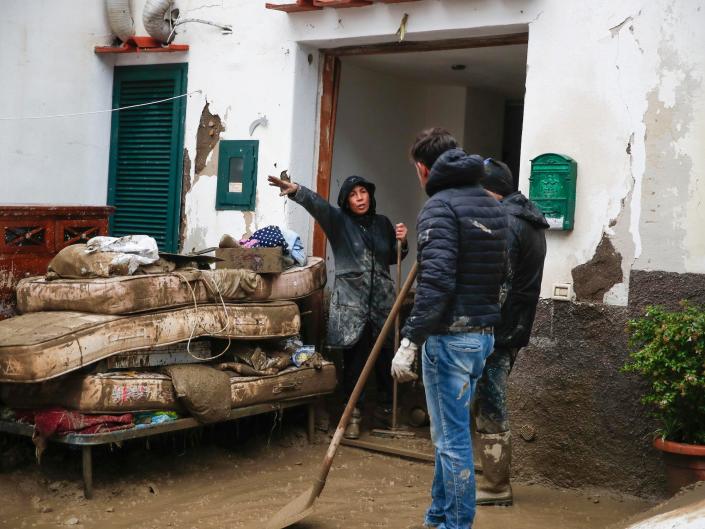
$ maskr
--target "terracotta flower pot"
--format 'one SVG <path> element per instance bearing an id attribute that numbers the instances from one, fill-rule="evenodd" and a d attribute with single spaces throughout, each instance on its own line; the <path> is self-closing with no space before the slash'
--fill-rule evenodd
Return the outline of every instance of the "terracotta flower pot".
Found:
<path id="1" fill-rule="evenodd" d="M 653 441 L 653 446 L 657 449 L 663 452 L 664 461 L 666 466 L 666 475 L 668 491 L 672 495 L 679 491 L 682 487 L 699 481 L 705 480 L 705 445 L 684 444 L 658 438 Z"/>

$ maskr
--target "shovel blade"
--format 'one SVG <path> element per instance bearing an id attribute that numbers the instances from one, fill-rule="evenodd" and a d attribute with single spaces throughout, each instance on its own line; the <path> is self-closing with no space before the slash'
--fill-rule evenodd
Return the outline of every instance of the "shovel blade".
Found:
<path id="1" fill-rule="evenodd" d="M 300 521 L 311 514 L 314 511 L 313 504 L 315 500 L 313 486 L 305 492 L 279 510 L 271 519 L 264 524 L 263 529 L 284 529 Z"/>

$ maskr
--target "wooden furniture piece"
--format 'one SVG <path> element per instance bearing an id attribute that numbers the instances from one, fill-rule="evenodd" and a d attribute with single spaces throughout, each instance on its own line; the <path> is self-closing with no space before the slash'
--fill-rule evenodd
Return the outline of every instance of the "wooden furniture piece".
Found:
<path id="1" fill-rule="evenodd" d="M 15 314 L 14 288 L 17 282 L 24 277 L 45 274 L 48 263 L 64 247 L 77 243 L 83 243 L 95 236 L 108 234 L 108 218 L 115 208 L 107 206 L 63 206 L 20 204 L 0 205 L 0 320 Z"/>
<path id="2" fill-rule="evenodd" d="M 195 419 L 191 417 L 154 425 L 146 425 L 142 428 L 134 428 L 90 435 L 71 434 L 49 438 L 50 441 L 82 448 L 82 463 L 84 494 L 87 499 L 91 499 L 93 495 L 93 476 L 92 447 L 135 439 L 196 428 L 204 426 Z M 235 420 L 240 418 L 273 412 L 278 412 L 291 407 L 306 405 L 308 410 L 307 431 L 309 443 L 313 443 L 316 401 L 324 395 L 310 395 L 304 397 L 231 409 L 228 420 Z M 33 425 L 9 421 L 0 421 L 0 432 L 23 436 L 32 437 L 34 430 Z"/>

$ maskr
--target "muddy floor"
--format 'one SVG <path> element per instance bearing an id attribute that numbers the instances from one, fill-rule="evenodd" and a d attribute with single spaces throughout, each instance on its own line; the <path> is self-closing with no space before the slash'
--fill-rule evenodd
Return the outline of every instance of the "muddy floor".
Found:
<path id="1" fill-rule="evenodd" d="M 110 529 L 155 529 L 160 528 L 199 529 L 245 528 L 262 521 L 309 486 L 327 447 L 328 436 L 319 431 L 315 445 L 308 445 L 303 429 L 296 424 L 267 431 L 253 423 L 253 436 L 242 432 L 250 426 L 241 424 L 236 428 L 208 428 L 194 434 L 134 442 L 128 446 L 97 449 L 95 455 L 95 497 L 91 501 L 84 498 L 80 481 L 80 452 L 52 445 L 40 465 L 28 461 L 0 475 L 0 528 L 55 528 L 59 526 Z M 314 515 L 296 527 L 301 529 L 366 528 L 405 528 L 422 521 L 433 470 L 432 465 L 390 457 L 342 446 Z M 650 504 L 636 498 L 615 496 L 606 493 L 559 490 L 536 484 L 516 484 L 515 490 L 516 505 L 510 508 L 487 507 L 479 509 L 475 529 L 591 529 L 602 528 L 649 508 Z M 423 450 L 430 448 L 427 441 L 419 440 L 408 446 Z M 22 446 L 26 454 L 32 447 Z"/>

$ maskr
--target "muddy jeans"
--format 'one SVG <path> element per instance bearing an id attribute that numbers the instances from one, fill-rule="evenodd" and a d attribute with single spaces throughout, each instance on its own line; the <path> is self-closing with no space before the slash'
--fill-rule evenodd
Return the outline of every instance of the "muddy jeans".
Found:
<path id="1" fill-rule="evenodd" d="M 475 514 L 475 478 L 472 454 L 472 444 L 469 425 L 470 403 L 478 380 L 482 374 L 486 358 L 491 353 L 494 341 L 492 334 L 466 333 L 429 336 L 423 348 L 423 377 L 428 409 L 431 419 L 431 434 L 435 449 L 435 468 L 431 494 L 432 502 L 426 513 L 425 524 L 444 529 L 471 529 Z"/>
<path id="2" fill-rule="evenodd" d="M 344 349 L 343 356 L 344 367 L 343 374 L 343 387 L 346 399 L 350 397 L 373 347 L 377 335 L 372 332 L 371 324 L 367 323 L 358 341 L 353 347 Z M 391 363 L 393 356 L 393 350 L 384 346 L 375 364 L 375 375 L 378 399 L 377 404 L 385 407 L 391 403 L 393 380 L 391 376 Z M 360 397 L 358 407 L 363 403 L 365 395 L 364 390 Z"/>
<path id="3" fill-rule="evenodd" d="M 483 373 L 476 390 L 474 407 L 476 415 L 475 419 L 477 432 L 487 434 L 496 434 L 505 432 L 510 430 L 507 408 L 507 384 L 508 378 L 518 353 L 518 348 L 505 348 L 497 347 L 487 359 Z"/>

